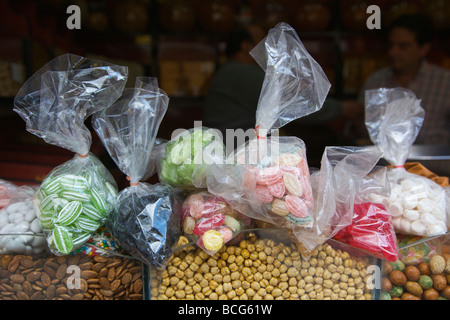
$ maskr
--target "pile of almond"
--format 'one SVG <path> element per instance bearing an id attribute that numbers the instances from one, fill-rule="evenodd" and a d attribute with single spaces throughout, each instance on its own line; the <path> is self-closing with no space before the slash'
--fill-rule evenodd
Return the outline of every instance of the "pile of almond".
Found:
<path id="1" fill-rule="evenodd" d="M 138 260 L 117 256 L 111 257 L 74 255 L 76 256 L 52 256 L 44 258 L 36 258 L 24 255 L 0 255 L 0 300 L 143 300 L 142 264 Z"/>

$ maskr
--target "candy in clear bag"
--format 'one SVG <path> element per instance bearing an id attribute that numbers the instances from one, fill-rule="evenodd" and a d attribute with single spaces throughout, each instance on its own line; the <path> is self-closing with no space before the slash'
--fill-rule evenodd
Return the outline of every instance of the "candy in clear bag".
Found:
<path id="1" fill-rule="evenodd" d="M 24 120 L 28 131 L 49 143 L 74 152 L 74 158 L 54 168 L 44 179 L 36 192 L 34 203 L 37 209 L 39 220 L 49 248 L 56 255 L 66 255 L 83 244 L 97 228 L 103 224 L 111 209 L 111 204 L 117 193 L 117 185 L 111 174 L 96 156 L 89 151 L 92 140 L 91 133 L 84 123 L 87 117 L 98 111 L 109 107 L 121 94 L 127 79 L 127 68 L 71 54 L 64 54 L 50 61 L 28 79 L 16 95 L 14 102 L 14 109 Z"/>
<path id="2" fill-rule="evenodd" d="M 403 88 L 382 88 L 366 91 L 365 109 L 366 108 L 365 122 L 371 139 L 377 148 L 383 152 L 383 156 L 390 165 L 387 172 L 391 191 L 390 195 L 384 199 L 384 203 L 392 217 L 395 230 L 400 233 L 419 236 L 434 236 L 447 232 L 446 201 L 444 188 L 428 178 L 409 172 L 403 167 L 408 158 L 411 148 L 421 128 L 426 111 L 420 106 L 420 101 L 411 90 Z"/>
<path id="3" fill-rule="evenodd" d="M 115 200 L 113 209 L 106 222 L 106 227 L 119 242 L 122 248 L 132 256 L 153 267 L 164 267 L 180 234 L 179 214 L 174 208 L 174 189 L 168 185 L 160 183 L 154 185 L 144 182 L 156 172 L 155 159 L 152 154 L 158 129 L 168 107 L 169 99 L 166 93 L 158 87 L 157 79 L 141 77 L 136 80 L 135 88 L 124 89 L 124 94 L 109 108 L 93 115 L 92 125 L 111 157 L 122 172 L 127 175 L 130 185 L 119 192 Z"/>

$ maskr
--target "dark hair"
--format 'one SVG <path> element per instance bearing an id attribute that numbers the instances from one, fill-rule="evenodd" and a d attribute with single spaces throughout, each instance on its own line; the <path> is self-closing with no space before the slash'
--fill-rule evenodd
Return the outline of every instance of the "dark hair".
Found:
<path id="1" fill-rule="evenodd" d="M 254 42 L 253 38 L 249 31 L 245 27 L 241 26 L 239 26 L 230 31 L 230 32 L 227 38 L 225 51 L 227 58 L 229 58 L 233 57 L 236 53 L 240 51 L 242 42 L 246 41 L 250 43 Z"/>
<path id="2" fill-rule="evenodd" d="M 434 27 L 431 19 L 427 16 L 420 14 L 409 14 L 407 15 L 403 15 L 394 20 L 389 29 L 389 33 L 393 29 L 399 27 L 405 28 L 414 33 L 417 41 L 421 45 L 432 42 L 434 31 Z"/>

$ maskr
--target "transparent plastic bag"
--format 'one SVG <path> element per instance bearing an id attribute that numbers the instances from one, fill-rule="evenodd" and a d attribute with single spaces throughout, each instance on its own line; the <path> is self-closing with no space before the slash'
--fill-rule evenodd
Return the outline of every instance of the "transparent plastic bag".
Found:
<path id="1" fill-rule="evenodd" d="M 280 23 L 271 29 L 265 38 L 250 53 L 266 72 L 256 112 L 255 135 L 231 154 L 227 156 L 226 165 L 216 165 L 208 171 L 207 183 L 208 191 L 224 198 L 239 211 L 253 218 L 278 226 L 311 228 L 313 219 L 312 214 L 313 201 L 310 182 L 310 174 L 306 157 L 306 145 L 299 137 L 279 137 L 276 130 L 294 120 L 320 110 L 330 88 L 330 84 L 322 69 L 306 50 L 293 28 L 285 23 Z"/>
<path id="2" fill-rule="evenodd" d="M 112 207 L 111 204 L 117 193 L 117 185 L 111 174 L 96 156 L 89 152 L 92 139 L 89 129 L 85 125 L 86 118 L 98 111 L 109 107 L 121 94 L 127 80 L 127 68 L 70 54 L 65 54 L 54 59 L 40 69 L 28 79 L 19 91 L 14 100 L 14 110 L 25 120 L 27 130 L 48 143 L 70 150 L 76 154 L 74 158 L 54 168 L 41 183 L 35 198 L 40 223 L 50 249 L 54 255 L 65 255 L 83 244 L 104 221 Z"/>
<path id="3" fill-rule="evenodd" d="M 315 248 L 334 236 L 341 230 L 351 225 L 353 220 L 353 211 L 356 197 L 359 191 L 360 185 L 363 184 L 364 179 L 373 169 L 381 156 L 381 152 L 372 148 L 344 146 L 327 146 L 322 156 L 320 169 L 311 175 L 311 181 L 314 203 L 312 211 L 313 221 L 312 227 L 308 229 L 295 227 L 291 229 L 291 233 L 295 238 L 301 244 L 305 254 L 309 253 Z"/>
<path id="4" fill-rule="evenodd" d="M 198 191 L 190 194 L 183 203 L 182 208 L 181 222 L 183 233 L 187 236 L 189 240 L 193 241 L 208 254 L 212 256 L 243 230 L 251 227 L 251 219 L 235 210 L 225 199 L 214 195 L 206 191 Z"/>
<path id="5" fill-rule="evenodd" d="M 380 168 L 362 179 L 358 193 L 356 194 L 353 213 L 352 223 L 338 232 L 333 238 L 350 245 L 367 251 L 377 258 L 395 262 L 398 258 L 398 247 L 396 234 L 392 223 L 392 219 L 383 202 L 383 196 L 388 195 L 390 191 L 385 168 Z"/>
<path id="6" fill-rule="evenodd" d="M 47 251 L 46 241 L 38 219 L 38 215 L 33 204 L 33 198 L 37 189 L 37 186 L 26 185 L 18 186 L 6 181 L 0 181 L 0 185 L 5 188 L 8 195 L 8 202 L 4 207 L 0 209 L 0 254 L 15 254 L 38 255 Z"/>
<path id="7" fill-rule="evenodd" d="M 153 185 L 143 182 L 154 173 L 154 167 L 150 165 L 154 144 L 159 127 L 168 107 L 169 99 L 166 93 L 158 87 L 156 78 L 147 78 L 141 77 L 136 80 L 135 87 L 125 89 L 122 96 L 109 108 L 94 114 L 92 118 L 92 125 L 111 157 L 130 182 L 130 186 L 120 191 L 115 202 L 114 207 L 106 222 L 106 227 L 119 242 L 125 251 L 143 262 L 156 267 L 162 267 L 171 254 L 171 250 L 179 236 L 179 216 L 173 210 L 173 193 L 170 187 L 163 185 Z"/>
<path id="8" fill-rule="evenodd" d="M 165 147 L 160 150 L 160 164 L 157 168 L 160 181 L 177 188 L 191 189 L 206 188 L 207 171 L 209 170 L 209 166 L 218 163 L 222 163 L 225 155 L 225 148 L 219 133 L 214 129 L 203 127 L 195 127 L 181 132 L 165 143 Z"/>
<path id="9" fill-rule="evenodd" d="M 394 88 L 390 89 L 382 88 L 366 91 L 365 106 L 366 110 L 365 121 L 371 140 L 383 153 L 383 157 L 393 166 L 388 169 L 388 176 L 391 192 L 384 203 L 392 217 L 395 230 L 400 233 L 421 236 L 432 236 L 441 234 L 447 231 L 445 190 L 435 182 L 425 177 L 408 172 L 403 166 L 422 125 L 425 113 L 414 93 L 407 89 L 401 88 Z"/>

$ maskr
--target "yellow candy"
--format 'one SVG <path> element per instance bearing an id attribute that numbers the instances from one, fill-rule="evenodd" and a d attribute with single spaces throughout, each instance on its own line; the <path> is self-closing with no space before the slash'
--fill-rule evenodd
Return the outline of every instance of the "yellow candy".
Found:
<path id="1" fill-rule="evenodd" d="M 271 212 L 272 210 L 272 212 L 281 216 L 285 216 L 289 214 L 290 212 L 287 208 L 285 202 L 285 201 L 279 199 L 275 199 L 272 204 Z"/>
<path id="2" fill-rule="evenodd" d="M 219 231 L 213 230 L 207 230 L 203 235 L 203 244 L 206 250 L 216 252 L 221 248 L 223 244 L 223 240 L 221 235 Z"/>

